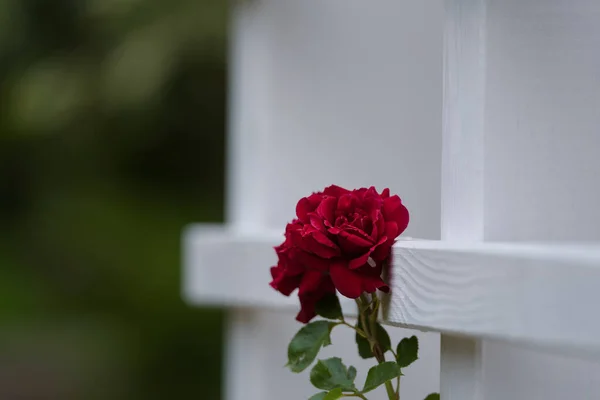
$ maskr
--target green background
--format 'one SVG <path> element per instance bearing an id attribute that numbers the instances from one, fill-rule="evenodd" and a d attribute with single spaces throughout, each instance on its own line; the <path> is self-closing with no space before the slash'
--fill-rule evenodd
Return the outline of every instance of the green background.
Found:
<path id="1" fill-rule="evenodd" d="M 197 399 L 220 400 L 222 312 L 188 307 L 181 298 L 180 236 L 184 225 L 193 222 L 217 222 L 223 219 L 224 153 L 226 105 L 226 44 L 227 2 L 218 0 L 0 0 L 0 399 Z"/>

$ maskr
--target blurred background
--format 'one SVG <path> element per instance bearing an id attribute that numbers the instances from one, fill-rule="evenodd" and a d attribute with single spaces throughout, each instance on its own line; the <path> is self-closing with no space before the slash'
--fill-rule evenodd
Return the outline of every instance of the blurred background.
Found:
<path id="1" fill-rule="evenodd" d="M 221 312 L 188 307 L 180 296 L 180 233 L 189 222 L 219 222 L 223 215 L 224 145 L 226 97 L 226 37 L 227 2 L 219 0 L 0 0 L 0 400 L 73 399 L 220 399 L 221 351 Z"/>

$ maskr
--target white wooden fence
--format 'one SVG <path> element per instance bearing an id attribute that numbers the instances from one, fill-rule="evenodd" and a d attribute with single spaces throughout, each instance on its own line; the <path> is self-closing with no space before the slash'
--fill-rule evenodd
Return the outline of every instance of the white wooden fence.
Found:
<path id="1" fill-rule="evenodd" d="M 280 242 L 285 223 L 292 218 L 296 199 L 333 183 L 348 187 L 387 186 L 401 195 L 413 219 L 407 233 L 427 240 L 401 240 L 395 247 L 392 296 L 385 322 L 398 326 L 393 335 L 406 336 L 408 328 L 441 333 L 441 347 L 436 334 L 420 334 L 422 357 L 408 372 L 402 387 L 402 400 L 417 400 L 440 388 L 443 399 L 596 399 L 600 397 L 600 321 L 597 310 L 600 298 L 600 3 L 596 0 L 417 0 L 364 2 L 360 0 L 247 0 L 233 7 L 232 54 L 232 100 L 228 223 L 224 227 L 192 226 L 185 232 L 185 298 L 192 303 L 230 307 L 224 386 L 227 400 L 305 399 L 314 392 L 307 379 L 282 369 L 287 342 L 299 325 L 292 322 L 298 300 L 281 296 L 268 287 L 268 267 L 276 261 L 272 247 Z M 335 351 L 357 365 L 353 337 L 333 337 Z"/>

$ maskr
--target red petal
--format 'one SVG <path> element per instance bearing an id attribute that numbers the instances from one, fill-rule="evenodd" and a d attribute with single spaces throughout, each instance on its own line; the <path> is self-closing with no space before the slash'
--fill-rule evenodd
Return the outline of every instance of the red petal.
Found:
<path id="1" fill-rule="evenodd" d="M 387 236 L 389 240 L 394 240 L 399 234 L 400 233 L 396 222 L 392 221 L 393 222 L 386 222 L 385 225 L 385 236 Z"/>
<path id="2" fill-rule="evenodd" d="M 338 246 L 322 232 L 316 230 L 312 230 L 303 235 L 300 247 L 314 254 L 327 259 L 340 255 L 340 250 Z"/>
<path id="3" fill-rule="evenodd" d="M 310 213 L 309 215 L 310 223 L 314 228 L 321 231 L 325 231 L 326 229 L 322 217 L 321 217 L 315 213 Z"/>
<path id="4" fill-rule="evenodd" d="M 302 295 L 308 292 L 313 292 L 318 291 L 322 280 L 327 277 L 319 271 L 311 270 L 307 270 L 304 274 L 300 283 L 299 288 L 299 295 Z"/>
<path id="5" fill-rule="evenodd" d="M 270 284 L 271 287 L 285 295 L 288 296 L 297 288 L 299 287 L 300 281 L 301 276 L 292 276 L 286 275 L 282 268 L 278 267 L 271 267 L 271 273 L 274 279 Z"/>
<path id="6" fill-rule="evenodd" d="M 349 262 L 349 268 L 352 269 L 356 269 L 361 267 L 365 265 L 366 264 L 368 259 L 376 249 L 387 241 L 387 236 L 382 236 L 384 237 L 380 238 L 379 242 L 374 245 L 365 253 Z"/>
<path id="7" fill-rule="evenodd" d="M 272 279 L 274 279 L 280 275 L 281 271 L 278 267 L 279 266 L 274 266 L 270 268 L 270 272 L 271 272 Z"/>
<path id="8" fill-rule="evenodd" d="M 297 316 L 297 320 L 301 322 L 306 323 L 316 316 L 315 309 L 316 303 L 328 293 L 335 293 L 335 288 L 332 283 L 330 277 L 322 274 L 318 277 L 314 276 L 306 279 L 306 283 L 303 282 L 304 285 L 299 292 L 299 298 L 301 306 L 301 309 Z M 309 289 L 315 289 L 313 290 L 307 290 Z"/>
<path id="9" fill-rule="evenodd" d="M 333 197 L 326 197 L 319 205 L 316 210 L 318 215 L 327 221 L 331 223 L 335 223 L 335 211 L 337 204 L 337 198 Z"/>
<path id="10" fill-rule="evenodd" d="M 387 236 L 383 236 L 379 243 L 374 247 L 372 255 L 371 255 L 375 261 L 380 262 L 385 260 L 390 257 L 392 247 L 396 240 L 387 238 Z"/>
<path id="11" fill-rule="evenodd" d="M 401 199 L 397 196 L 392 196 L 385 200 L 383 204 L 383 214 L 386 221 L 396 221 L 398 228 L 400 234 L 405 230 L 408 225 L 409 221 L 409 215 L 408 211 L 405 206 L 401 203 Z"/>
<path id="12" fill-rule="evenodd" d="M 368 190 L 367 188 L 361 188 L 353 190 L 352 192 L 357 198 L 362 199 L 363 199 L 365 195 Z"/>
<path id="13" fill-rule="evenodd" d="M 315 307 L 316 303 L 314 304 L 301 304 L 301 309 L 299 313 L 297 314 L 296 319 L 297 320 L 302 323 L 306 324 L 311 321 L 310 320 L 316 316 Z"/>
<path id="14" fill-rule="evenodd" d="M 350 298 L 358 298 L 362 293 L 362 281 L 359 275 L 348 269 L 344 263 L 339 262 L 337 263 L 333 263 L 330 268 L 331 278 L 337 290 L 343 295 Z"/>
<path id="15" fill-rule="evenodd" d="M 382 266 L 380 265 L 374 268 L 369 266 L 365 266 L 359 270 L 353 272 L 360 274 L 362 279 L 363 291 L 370 293 L 374 292 L 378 289 L 384 291 L 389 291 L 389 288 L 386 284 L 381 277 L 382 270 Z"/>
<path id="16" fill-rule="evenodd" d="M 316 270 L 324 272 L 329 270 L 330 263 L 328 259 L 324 259 L 307 252 L 299 250 L 294 257 L 295 264 L 300 265 L 303 271 L 309 269 Z"/>
<path id="17" fill-rule="evenodd" d="M 312 194 L 311 196 L 302 198 L 298 202 L 296 206 L 296 213 L 298 218 L 304 223 L 308 223 L 307 214 L 314 211 L 317 207 L 322 199 L 322 196 L 319 194 Z"/>
<path id="18" fill-rule="evenodd" d="M 352 259 L 349 263 L 349 268 L 351 269 L 355 269 L 359 268 L 363 266 L 367 263 L 368 259 L 371 255 L 372 251 L 370 248 L 369 251 L 366 253 L 356 258 Z"/>
<path id="19" fill-rule="evenodd" d="M 373 214 L 372 221 L 372 228 L 370 236 L 373 241 L 377 241 L 379 236 L 380 235 L 384 234 L 385 222 L 384 224 L 383 216 L 380 210 L 376 210 Z"/>
<path id="20" fill-rule="evenodd" d="M 356 200 L 356 196 L 350 193 L 339 197 L 337 207 L 338 212 L 340 212 L 346 214 L 352 211 L 355 207 L 354 208 L 354 203 Z"/>
<path id="21" fill-rule="evenodd" d="M 332 227 L 328 229 L 328 233 L 335 235 L 338 235 L 341 231 L 342 230 L 337 227 Z"/>
<path id="22" fill-rule="evenodd" d="M 357 235 L 353 231 L 349 232 L 346 229 L 340 232 L 338 237 L 338 241 L 344 255 L 348 256 L 352 256 L 363 253 L 373 245 L 373 242 Z"/>
<path id="23" fill-rule="evenodd" d="M 348 190 L 343 188 L 336 185 L 331 185 L 323 190 L 323 194 L 330 196 L 337 197 L 338 197 L 351 192 Z"/>

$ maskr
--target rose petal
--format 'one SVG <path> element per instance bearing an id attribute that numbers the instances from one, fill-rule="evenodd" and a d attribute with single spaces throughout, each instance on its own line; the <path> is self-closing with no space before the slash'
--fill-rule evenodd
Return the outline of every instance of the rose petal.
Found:
<path id="1" fill-rule="evenodd" d="M 313 229 L 303 234 L 301 242 L 298 247 L 324 258 L 330 258 L 340 255 L 340 248 L 322 232 Z"/>
<path id="2" fill-rule="evenodd" d="M 394 244 L 395 240 L 391 240 L 384 236 L 387 239 L 384 241 L 380 241 L 373 251 L 371 255 L 375 261 L 380 262 L 384 261 L 389 258 L 393 244 Z"/>
<path id="3" fill-rule="evenodd" d="M 301 309 L 299 313 L 297 314 L 296 319 L 298 321 L 302 323 L 306 324 L 311 321 L 310 320 L 316 316 L 315 308 L 316 304 L 317 303 L 309 305 L 307 304 L 301 305 Z"/>
<path id="4" fill-rule="evenodd" d="M 299 287 L 299 295 L 302 295 L 308 292 L 315 292 L 319 289 L 321 282 L 325 277 L 320 271 L 312 270 L 307 270 L 302 277 Z"/>
<path id="5" fill-rule="evenodd" d="M 349 262 L 349 269 L 355 269 L 360 268 L 366 264 L 368 259 L 376 249 L 387 241 L 387 237 L 383 236 L 379 241 L 379 242 L 374 245 L 365 253 Z"/>
<path id="6" fill-rule="evenodd" d="M 356 198 L 353 194 L 349 193 L 342 196 L 338 199 L 337 209 L 338 213 L 346 214 L 353 210 L 354 208 L 354 204 L 356 200 Z"/>
<path id="7" fill-rule="evenodd" d="M 310 224 L 316 229 L 321 231 L 325 231 L 326 229 L 322 218 L 316 213 L 309 213 L 308 216 L 309 216 Z"/>
<path id="8" fill-rule="evenodd" d="M 404 205 L 402 204 L 401 199 L 397 196 L 393 196 L 384 200 L 383 207 L 383 214 L 386 221 L 395 221 L 398 226 L 399 233 L 401 233 L 405 230 L 408 225 L 409 221 L 409 215 L 408 211 Z"/>
<path id="9" fill-rule="evenodd" d="M 316 213 L 322 218 L 327 221 L 331 223 L 335 223 L 335 211 L 337 204 L 337 197 L 325 197 L 321 202 L 317 208 Z"/>
<path id="10" fill-rule="evenodd" d="M 373 245 L 372 241 L 360 236 L 359 237 L 360 233 L 355 230 L 343 230 L 339 233 L 338 237 L 338 241 L 344 255 L 354 255 L 363 253 Z"/>
<path id="11" fill-rule="evenodd" d="M 380 236 L 384 234 L 385 234 L 385 222 L 382 214 L 380 210 L 376 210 L 374 213 L 373 221 L 373 229 L 370 235 L 373 241 L 378 241 L 379 237 Z"/>
<path id="12" fill-rule="evenodd" d="M 374 242 L 368 234 L 361 229 L 353 225 L 349 224 L 345 224 L 341 226 L 342 230 L 359 237 L 372 244 Z"/>
<path id="13" fill-rule="evenodd" d="M 327 230 L 328 232 L 329 233 L 333 235 L 338 235 L 341 231 L 342 230 L 337 227 L 332 227 Z"/>
<path id="14" fill-rule="evenodd" d="M 351 260 L 349 263 L 349 268 L 352 269 L 356 269 L 361 267 L 365 265 L 368 261 L 369 257 L 370 257 L 373 250 L 369 249 L 370 250 L 366 253 L 360 256 Z"/>
<path id="15" fill-rule="evenodd" d="M 352 191 L 352 194 L 357 198 L 362 200 L 368 190 L 367 188 L 360 188 Z"/>
<path id="16" fill-rule="evenodd" d="M 338 291 L 343 295 L 349 298 L 359 298 L 363 291 L 362 286 L 362 281 L 359 275 L 348 269 L 344 262 L 336 262 L 331 265 L 330 272 L 333 283 Z"/>
<path id="17" fill-rule="evenodd" d="M 343 188 L 336 185 L 331 185 L 323 190 L 323 194 L 329 196 L 338 197 L 351 192 L 348 190 Z"/>
<path id="18" fill-rule="evenodd" d="M 271 274 L 272 278 L 272 279 L 276 279 L 277 277 L 281 275 L 282 271 L 280 267 L 279 269 L 279 266 L 272 266 L 270 269 Z"/>
<path id="19" fill-rule="evenodd" d="M 372 293 L 378 289 L 384 291 L 389 291 L 389 288 L 385 282 L 381 279 L 382 267 L 380 263 L 375 269 L 369 266 L 366 266 L 358 270 L 353 271 L 361 275 L 362 280 L 363 288 L 364 292 Z"/>
<path id="20" fill-rule="evenodd" d="M 384 244 L 377 246 L 377 248 L 372 252 L 371 257 L 377 262 L 382 262 L 386 260 L 389 256 L 391 252 L 392 244 L 384 243 Z"/>
<path id="21" fill-rule="evenodd" d="M 368 212 L 374 210 L 382 209 L 383 201 L 373 188 L 370 188 L 366 193 L 362 205 L 363 209 Z"/>
<path id="22" fill-rule="evenodd" d="M 387 236 L 389 240 L 393 240 L 400 234 L 397 223 L 395 221 L 385 222 L 385 236 Z"/>
<path id="23" fill-rule="evenodd" d="M 328 276 L 322 274 L 318 281 L 318 286 L 313 286 L 316 281 L 313 281 L 311 277 L 311 282 L 307 285 L 315 290 L 310 291 L 302 290 L 302 292 L 299 291 L 299 298 L 301 306 L 301 309 L 296 318 L 300 322 L 306 323 L 316 316 L 315 309 L 316 303 L 326 295 L 330 293 L 335 293 L 335 288 L 329 276 Z"/>
<path id="24" fill-rule="evenodd" d="M 307 268 L 303 262 L 302 254 L 307 254 L 298 248 L 290 248 L 288 252 L 284 255 L 280 256 L 279 260 L 279 264 L 285 267 L 286 274 L 291 276 L 303 274 Z"/>
<path id="25" fill-rule="evenodd" d="M 320 272 L 325 272 L 329 270 L 330 263 L 329 259 L 324 259 L 313 254 L 303 251 L 299 250 L 295 256 L 294 255 L 295 264 L 301 265 L 302 271 L 303 272 L 308 269 L 322 271 Z"/>
<path id="26" fill-rule="evenodd" d="M 301 276 L 290 276 L 286 275 L 282 268 L 278 267 L 271 267 L 271 273 L 273 280 L 270 284 L 271 287 L 285 295 L 288 296 L 297 288 L 299 287 Z"/>
<path id="27" fill-rule="evenodd" d="M 296 214 L 299 220 L 305 223 L 309 222 L 308 221 L 307 214 L 314 211 L 317 207 L 322 199 L 322 195 L 315 193 L 308 197 L 305 197 L 299 200 L 296 206 Z"/>

